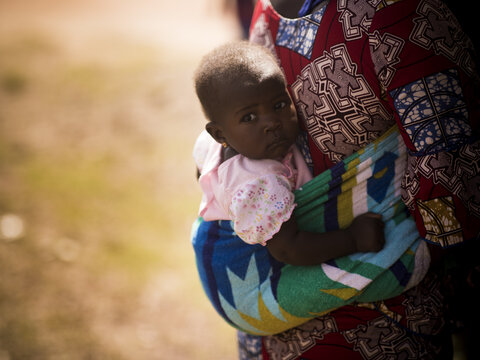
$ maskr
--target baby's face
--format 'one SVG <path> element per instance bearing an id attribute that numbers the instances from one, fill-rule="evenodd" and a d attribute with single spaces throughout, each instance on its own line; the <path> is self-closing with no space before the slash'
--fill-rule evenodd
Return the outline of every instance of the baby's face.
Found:
<path id="1" fill-rule="evenodd" d="M 227 144 L 239 153 L 251 159 L 282 159 L 295 141 L 298 133 L 297 114 L 290 96 L 281 77 L 277 73 L 273 73 L 255 81 L 250 78 L 241 79 L 237 82 L 223 88 L 220 105 L 216 110 L 221 128 Z"/>

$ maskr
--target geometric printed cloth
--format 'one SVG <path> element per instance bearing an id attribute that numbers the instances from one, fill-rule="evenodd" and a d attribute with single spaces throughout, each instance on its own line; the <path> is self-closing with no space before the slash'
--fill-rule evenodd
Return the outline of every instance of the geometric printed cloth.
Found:
<path id="1" fill-rule="evenodd" d="M 447 248 L 480 238 L 480 143 L 479 139 L 480 105 L 480 80 L 472 56 L 472 43 L 453 14 L 441 0 L 327 0 L 321 9 L 305 16 L 290 19 L 280 16 L 272 6 L 270 0 L 258 0 L 252 20 L 250 41 L 267 47 L 276 55 L 285 74 L 291 95 L 297 109 L 300 124 L 307 133 L 309 156 L 314 177 L 370 143 L 396 123 L 407 149 L 407 166 L 402 183 L 402 199 L 415 220 L 420 233 L 428 242 Z"/>
<path id="2" fill-rule="evenodd" d="M 227 220 L 206 222 L 199 218 L 194 225 L 192 233 L 192 243 L 195 251 L 197 267 L 204 290 L 216 310 L 229 324 L 247 333 L 258 335 L 266 335 L 279 333 L 347 304 L 382 300 L 396 296 L 422 279 L 429 264 L 429 255 L 415 224 L 402 201 L 400 193 L 400 182 L 406 166 L 406 149 L 398 129 L 396 125 L 374 142 L 340 162 L 330 169 L 319 175 L 296 191 L 295 195 L 297 204 L 295 215 L 301 230 L 323 232 L 347 227 L 356 215 L 369 211 L 382 214 L 385 225 L 386 243 L 384 249 L 377 253 L 359 253 L 333 260 L 317 266 L 292 266 L 281 263 L 272 258 L 265 246 L 245 244 L 234 232 L 231 222 Z"/>

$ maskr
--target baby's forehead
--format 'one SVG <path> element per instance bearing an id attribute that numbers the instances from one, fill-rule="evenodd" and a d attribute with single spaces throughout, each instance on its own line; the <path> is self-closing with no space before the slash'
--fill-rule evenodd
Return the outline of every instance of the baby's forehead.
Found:
<path id="1" fill-rule="evenodd" d="M 217 87 L 220 91 L 225 88 L 237 87 L 249 87 L 258 85 L 268 80 L 277 79 L 280 85 L 284 86 L 285 80 L 282 71 L 276 64 L 272 64 L 265 62 L 262 64 L 255 64 L 246 68 L 234 70 L 227 76 L 221 77 L 217 83 Z"/>

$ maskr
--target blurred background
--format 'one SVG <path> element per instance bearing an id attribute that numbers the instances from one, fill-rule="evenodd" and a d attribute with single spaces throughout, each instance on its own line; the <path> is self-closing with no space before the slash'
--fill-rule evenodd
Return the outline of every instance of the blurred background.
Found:
<path id="1" fill-rule="evenodd" d="M 56 359 L 234 359 L 237 355 L 234 330 L 221 320 L 208 302 L 199 282 L 190 241 L 191 226 L 196 217 L 201 194 L 195 178 L 195 168 L 191 154 L 193 144 L 205 121 L 193 91 L 192 74 L 201 56 L 216 45 L 242 36 L 242 30 L 233 8 L 223 0 L 129 0 L 2 0 L 0 4 L 0 360 Z"/>

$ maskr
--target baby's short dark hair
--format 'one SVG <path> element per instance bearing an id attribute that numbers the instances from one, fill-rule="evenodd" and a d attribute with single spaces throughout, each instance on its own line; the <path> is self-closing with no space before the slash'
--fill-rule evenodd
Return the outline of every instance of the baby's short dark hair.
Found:
<path id="1" fill-rule="evenodd" d="M 220 46 L 216 48 L 203 57 L 195 73 L 194 80 L 196 93 L 202 106 L 204 113 L 208 120 L 214 121 L 215 101 L 217 101 L 220 94 L 221 86 L 227 83 L 232 83 L 236 80 L 247 76 L 257 80 L 262 76 L 262 65 L 275 63 L 279 70 L 279 75 L 286 81 L 277 60 L 271 51 L 265 47 L 244 41 L 235 41 Z"/>

